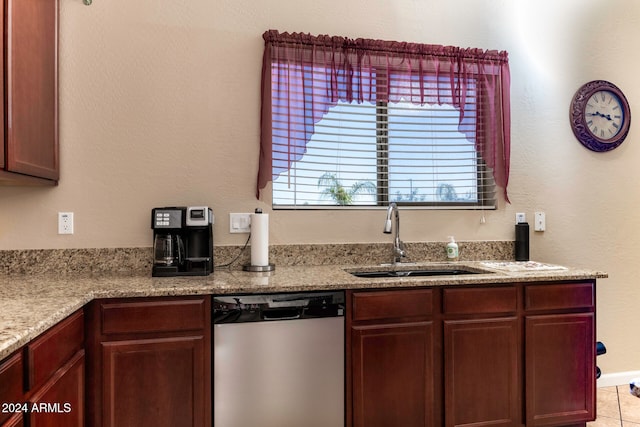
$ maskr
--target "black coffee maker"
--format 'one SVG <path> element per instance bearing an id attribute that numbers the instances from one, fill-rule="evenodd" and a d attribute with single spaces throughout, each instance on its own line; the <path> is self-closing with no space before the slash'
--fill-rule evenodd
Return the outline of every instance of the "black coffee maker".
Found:
<path id="1" fill-rule="evenodd" d="M 213 272 L 213 237 L 212 233 L 213 215 L 212 210 L 204 205 L 196 207 L 168 207 L 152 209 L 151 228 L 153 229 L 154 253 L 152 276 L 156 277 L 167 276 L 201 276 L 208 275 Z"/>

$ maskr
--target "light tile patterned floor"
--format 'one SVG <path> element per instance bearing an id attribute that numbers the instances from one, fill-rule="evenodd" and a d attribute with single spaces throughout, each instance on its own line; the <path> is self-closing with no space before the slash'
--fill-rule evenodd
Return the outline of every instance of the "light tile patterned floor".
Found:
<path id="1" fill-rule="evenodd" d="M 597 388 L 597 420 L 586 425 L 589 427 L 640 427 L 640 398 L 631 395 L 627 385 Z"/>

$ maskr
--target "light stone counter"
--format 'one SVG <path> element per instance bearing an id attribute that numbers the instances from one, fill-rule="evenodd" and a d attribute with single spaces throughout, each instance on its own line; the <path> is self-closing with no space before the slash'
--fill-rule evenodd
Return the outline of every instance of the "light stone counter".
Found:
<path id="1" fill-rule="evenodd" d="M 546 269 L 519 268 L 516 263 L 488 264 L 478 261 L 461 261 L 454 263 L 440 262 L 420 263 L 402 266 L 401 269 L 427 267 L 465 268 L 484 272 L 477 274 L 454 276 L 386 278 L 358 278 L 344 270 L 372 270 L 381 267 L 373 265 L 359 267 L 353 265 L 289 266 L 277 267 L 273 273 L 251 273 L 238 270 L 216 270 L 212 275 L 205 277 L 154 278 L 149 275 L 120 276 L 106 275 L 0 275 L 0 361 L 4 358 L 92 300 L 99 298 L 134 297 L 210 294 L 261 293 L 341 289 L 355 289 L 430 286 L 481 285 L 520 282 L 540 282 L 597 279 L 607 277 L 606 272 L 550 266 Z"/>

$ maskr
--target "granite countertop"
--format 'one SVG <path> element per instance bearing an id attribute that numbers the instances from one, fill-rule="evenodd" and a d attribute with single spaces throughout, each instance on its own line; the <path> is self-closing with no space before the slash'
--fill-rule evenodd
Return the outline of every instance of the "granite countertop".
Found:
<path id="1" fill-rule="evenodd" d="M 102 298 L 214 294 L 261 293 L 343 289 L 356 289 L 431 286 L 480 285 L 519 282 L 535 282 L 594 279 L 607 277 L 606 273 L 592 270 L 569 268 L 532 262 L 525 263 L 486 261 L 461 261 L 457 262 L 435 262 L 404 265 L 397 269 L 436 268 L 462 268 L 477 271 L 478 274 L 451 276 L 384 278 L 359 278 L 347 273 L 353 270 L 372 270 L 382 268 L 374 265 L 364 266 L 345 265 L 297 266 L 278 267 L 272 273 L 253 273 L 235 270 L 217 270 L 209 276 L 153 278 L 148 275 L 15 275 L 0 276 L 0 361 L 4 358 L 92 300 Z"/>

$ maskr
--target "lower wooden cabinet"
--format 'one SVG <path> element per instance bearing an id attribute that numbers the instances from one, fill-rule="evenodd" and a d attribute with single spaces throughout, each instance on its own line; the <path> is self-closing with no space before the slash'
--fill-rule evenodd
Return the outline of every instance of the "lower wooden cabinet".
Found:
<path id="1" fill-rule="evenodd" d="M 477 425 L 488 426 L 517 426 L 521 418 L 519 344 L 518 320 L 514 317 L 476 320 L 448 320 L 444 322 L 444 368 L 445 418 L 444 427 Z"/>
<path id="2" fill-rule="evenodd" d="M 4 423 L 0 424 L 3 427 L 22 427 L 25 425 L 24 422 L 23 414 L 21 413 L 15 413 L 14 415 L 9 418 Z"/>
<path id="3" fill-rule="evenodd" d="M 84 427 L 84 396 L 85 392 L 84 383 L 84 373 L 85 367 L 84 350 L 80 350 L 72 359 L 61 368 L 39 389 L 30 397 L 29 402 L 30 411 L 28 417 L 30 427 Z"/>
<path id="4" fill-rule="evenodd" d="M 595 282 L 585 283 L 561 283 L 546 285 L 525 285 L 524 290 L 524 344 L 526 351 L 525 379 L 526 385 L 525 401 L 527 426 L 551 426 L 576 424 L 595 419 Z"/>
<path id="5" fill-rule="evenodd" d="M 363 427 L 412 426 L 439 426 L 439 413 L 435 412 L 436 382 L 439 359 L 435 360 L 435 342 L 432 315 L 433 290 L 418 289 L 402 291 L 347 292 L 347 339 L 347 426 Z"/>
<path id="6" fill-rule="evenodd" d="M 203 387 L 204 369 L 204 336 L 192 337 L 162 338 L 106 342 L 102 343 L 103 377 L 103 424 L 107 426 L 117 426 L 132 425 L 131 420 L 138 420 L 138 425 L 161 426 L 204 426 L 205 410 L 204 398 L 207 394 Z"/>
<path id="7" fill-rule="evenodd" d="M 592 313 L 576 314 L 531 316 L 526 319 L 526 347 L 527 351 L 526 380 L 528 387 L 526 395 L 527 419 L 527 426 L 546 426 L 573 421 L 577 422 L 595 418 L 595 388 L 585 385 L 595 383 L 594 347 L 595 339 L 593 326 L 594 320 Z"/>
<path id="8" fill-rule="evenodd" d="M 0 364 L 0 402 L 9 406 L 3 406 L 0 418 L 0 427 L 13 427 L 27 425 L 31 427 L 85 427 L 85 377 L 84 324 L 83 310 L 78 310 L 33 340 Z"/>
<path id="9" fill-rule="evenodd" d="M 23 380 L 24 374 L 23 355 L 21 351 L 18 351 L 0 363 L 0 404 L 3 405 L 0 411 L 0 427 L 21 425 L 22 419 L 22 412 L 12 413 L 16 410 L 15 405 L 24 402 L 24 393 Z"/>
<path id="10" fill-rule="evenodd" d="M 87 351 L 90 356 L 88 370 L 88 381 L 90 393 L 88 399 L 88 423 L 92 426 L 118 427 L 123 426 L 210 427 L 212 422 L 211 401 L 211 308 L 209 295 L 196 297 L 138 298 L 93 301 L 87 308 L 88 320 L 91 329 L 87 344 Z"/>
<path id="11" fill-rule="evenodd" d="M 347 291 L 347 427 L 402 425 L 408 427 L 443 426 L 582 426 L 595 418 L 595 281 L 523 284 L 372 291 Z"/>
<path id="12" fill-rule="evenodd" d="M 83 310 L 79 310 L 56 325 L 27 345 L 25 349 L 27 368 L 28 403 L 30 410 L 25 416 L 29 421 L 28 426 L 33 427 L 81 427 L 85 425 L 85 363 L 84 340 L 84 315 Z"/>
<path id="13" fill-rule="evenodd" d="M 351 343 L 352 352 L 353 410 L 354 427 L 411 426 L 422 426 L 433 425 L 433 396 L 434 392 L 433 369 L 433 335 L 431 321 L 371 326 L 354 326 L 352 330 Z"/>

